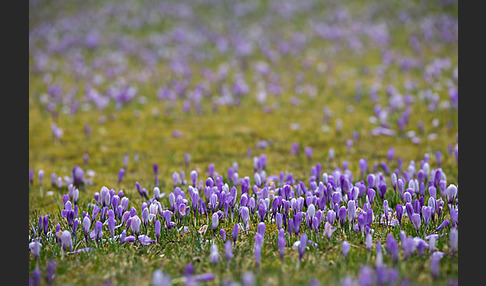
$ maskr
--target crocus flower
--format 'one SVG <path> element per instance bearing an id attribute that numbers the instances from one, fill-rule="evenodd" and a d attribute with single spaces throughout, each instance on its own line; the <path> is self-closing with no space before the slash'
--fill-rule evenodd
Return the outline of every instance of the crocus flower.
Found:
<path id="1" fill-rule="evenodd" d="M 370 266 L 364 265 L 366 266 L 362 266 L 360 269 L 358 280 L 358 285 L 365 286 L 371 286 L 376 284 L 374 275 L 373 271 Z"/>
<path id="2" fill-rule="evenodd" d="M 456 228 L 451 228 L 449 236 L 450 244 L 450 248 L 452 253 L 454 254 L 457 252 L 458 244 L 458 232 Z"/>
<path id="3" fill-rule="evenodd" d="M 348 200 L 348 219 L 351 225 L 356 217 L 356 209 L 355 202 L 354 200 L 350 200 L 349 202 Z"/>
<path id="4" fill-rule="evenodd" d="M 63 251 L 66 251 L 67 247 L 71 247 L 72 242 L 71 239 L 71 234 L 68 230 L 64 230 L 61 234 L 61 245 L 63 249 Z"/>
<path id="5" fill-rule="evenodd" d="M 264 222 L 260 222 L 257 227 L 257 232 L 264 237 L 265 231 L 265 224 Z"/>
<path id="6" fill-rule="evenodd" d="M 78 166 L 74 166 L 72 170 L 72 173 L 73 183 L 75 186 L 79 186 L 83 183 L 84 177 L 84 172 L 82 168 Z"/>
<path id="7" fill-rule="evenodd" d="M 285 232 L 283 228 L 281 228 L 279 229 L 278 238 L 278 244 L 279 254 L 282 261 L 283 261 L 283 257 L 285 249 Z"/>
<path id="8" fill-rule="evenodd" d="M 342 227 L 344 227 L 345 222 L 346 218 L 346 207 L 342 206 L 341 207 L 338 212 L 338 217 L 340 221 Z"/>
<path id="9" fill-rule="evenodd" d="M 170 277 L 166 274 L 165 274 L 159 269 L 158 269 L 154 271 L 152 278 L 152 285 L 155 286 L 168 286 L 172 285 L 172 283 Z"/>
<path id="10" fill-rule="evenodd" d="M 225 256 L 227 263 L 227 265 L 229 265 L 229 261 L 233 256 L 232 248 L 232 244 L 229 240 L 225 242 Z"/>
<path id="11" fill-rule="evenodd" d="M 83 222 L 83 229 L 86 240 L 87 242 L 87 239 L 89 232 L 91 224 L 91 220 L 90 219 L 87 214 L 87 216 L 84 217 Z"/>
<path id="12" fill-rule="evenodd" d="M 413 213 L 410 220 L 411 220 L 412 223 L 414 227 L 417 231 L 418 233 L 421 223 L 421 218 L 419 214 L 417 213 Z"/>
<path id="13" fill-rule="evenodd" d="M 114 238 L 115 223 L 116 223 L 114 218 L 114 214 L 113 216 L 109 216 L 107 223 L 108 223 L 108 227 L 109 233 L 112 239 Z M 112 211 L 111 209 L 110 211 Z"/>
<path id="14" fill-rule="evenodd" d="M 233 228 L 232 235 L 233 243 L 236 244 L 237 239 L 239 231 L 238 223 L 237 225 L 236 223 Z"/>
<path id="15" fill-rule="evenodd" d="M 216 265 L 218 264 L 219 254 L 218 252 L 217 245 L 213 243 L 211 246 L 210 251 L 210 262 Z"/>
<path id="16" fill-rule="evenodd" d="M 369 252 L 371 250 L 372 244 L 372 237 L 370 233 L 367 233 L 366 236 L 366 248 Z"/>
<path id="17" fill-rule="evenodd" d="M 44 172 L 42 169 L 38 171 L 38 176 L 39 186 L 42 186 L 42 184 L 44 176 Z"/>
<path id="18" fill-rule="evenodd" d="M 50 259 L 47 265 L 46 274 L 45 280 L 46 280 L 47 285 L 51 285 L 53 282 L 56 269 L 56 263 L 54 260 Z"/>
<path id="19" fill-rule="evenodd" d="M 336 229 L 336 227 L 333 227 L 329 222 L 325 222 L 324 228 L 324 232 L 323 235 L 327 237 L 330 242 L 330 239 L 333 233 Z"/>
<path id="20" fill-rule="evenodd" d="M 458 223 L 458 209 L 454 208 L 451 208 L 450 211 L 450 221 L 453 227 L 457 227 Z"/>
<path id="21" fill-rule="evenodd" d="M 159 167 L 157 163 L 154 163 L 153 165 L 153 169 L 155 180 L 155 186 L 159 187 L 157 186 L 159 186 L 158 173 Z"/>
<path id="22" fill-rule="evenodd" d="M 152 240 L 149 236 L 145 235 L 139 235 L 138 237 L 138 241 L 143 245 L 148 245 L 156 241 L 154 240 Z"/>
<path id="23" fill-rule="evenodd" d="M 161 235 L 161 224 L 159 220 L 156 220 L 154 224 L 154 228 L 156 237 L 156 240 L 158 243 Z"/>
<path id="24" fill-rule="evenodd" d="M 381 242 L 378 240 L 377 239 L 376 246 L 376 254 L 375 265 L 377 266 L 381 266 L 383 262 L 383 256 L 381 246 Z"/>
<path id="25" fill-rule="evenodd" d="M 145 226 L 149 223 L 149 210 L 148 208 L 144 208 L 142 212 L 142 220 Z"/>
<path id="26" fill-rule="evenodd" d="M 387 238 L 386 239 L 386 249 L 389 254 L 392 255 L 393 261 L 396 263 L 398 260 L 398 244 L 391 234 L 388 234 Z"/>
<path id="27" fill-rule="evenodd" d="M 350 245 L 347 241 L 343 241 L 342 244 L 342 253 L 345 259 L 346 259 L 350 249 Z"/>
<path id="28" fill-rule="evenodd" d="M 213 213 L 212 218 L 212 228 L 213 232 L 217 229 L 219 222 L 219 217 L 217 213 Z"/>
<path id="29" fill-rule="evenodd" d="M 132 217 L 131 218 L 131 222 L 130 227 L 133 234 L 137 236 L 140 234 L 140 227 L 142 222 L 141 222 L 140 218 L 136 215 Z"/>
<path id="30" fill-rule="evenodd" d="M 402 246 L 404 253 L 404 259 L 406 259 L 410 256 L 412 255 L 415 250 L 415 243 L 412 237 L 409 237 L 402 240 Z"/>
<path id="31" fill-rule="evenodd" d="M 124 174 L 125 174 L 125 169 L 121 168 L 120 170 L 119 168 L 118 177 L 118 185 L 122 182 Z"/>
<path id="32" fill-rule="evenodd" d="M 300 243 L 298 247 L 299 259 L 300 263 L 302 260 L 302 258 L 305 252 L 305 250 L 307 242 L 307 236 L 304 232 L 301 236 L 300 241 Z"/>
<path id="33" fill-rule="evenodd" d="M 367 193 L 368 201 L 371 203 L 369 204 L 373 204 L 374 199 L 375 195 L 375 190 L 371 188 L 369 188 L 367 189 Z"/>
<path id="34" fill-rule="evenodd" d="M 425 226 L 427 226 L 430 220 L 431 216 L 431 208 L 427 206 L 422 206 L 422 214 L 424 221 Z"/>
<path id="35" fill-rule="evenodd" d="M 262 236 L 258 233 L 256 233 L 255 238 L 255 245 L 254 249 L 255 255 L 255 260 L 257 268 L 259 268 L 260 264 L 261 256 L 262 244 L 263 240 L 263 236 Z"/>
<path id="36" fill-rule="evenodd" d="M 449 220 L 445 220 L 438 226 L 440 227 L 437 227 L 435 231 L 436 231 L 436 232 L 441 230 L 449 226 L 450 221 Z"/>
<path id="37" fill-rule="evenodd" d="M 36 286 L 41 284 L 40 283 L 40 282 L 42 275 L 41 271 L 37 267 L 33 270 L 31 279 L 29 279 L 29 284 L 30 286 L 32 281 L 32 285 Z"/>
<path id="38" fill-rule="evenodd" d="M 397 204 L 396 207 L 396 213 L 397 219 L 399 223 L 399 224 L 401 228 L 401 224 L 403 213 L 403 206 L 399 204 Z"/>
<path id="39" fill-rule="evenodd" d="M 29 248 L 33 254 L 36 259 L 38 258 L 42 244 L 36 240 L 30 243 L 29 244 Z"/>
<path id="40" fill-rule="evenodd" d="M 327 218 L 328 222 L 332 225 L 335 219 L 336 215 L 336 214 L 333 210 L 329 210 L 327 213 Z"/>
<path id="41" fill-rule="evenodd" d="M 94 231 L 94 236 L 95 238 L 93 239 L 97 240 L 101 239 L 103 234 L 102 231 L 103 223 L 101 221 L 97 221 L 95 224 Z"/>
<path id="42" fill-rule="evenodd" d="M 437 279 L 438 275 L 439 275 L 440 261 L 442 258 L 444 253 L 437 251 L 431 255 L 430 266 L 430 270 L 432 275 L 434 279 Z"/>

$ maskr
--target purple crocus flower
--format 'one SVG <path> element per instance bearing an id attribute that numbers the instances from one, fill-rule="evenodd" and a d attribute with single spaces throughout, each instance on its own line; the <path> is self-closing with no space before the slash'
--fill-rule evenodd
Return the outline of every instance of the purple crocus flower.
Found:
<path id="1" fill-rule="evenodd" d="M 32 272 L 32 276 L 29 280 L 29 285 L 33 285 L 36 286 L 40 285 L 40 281 L 42 276 L 41 270 L 36 267 Z"/>
<path id="2" fill-rule="evenodd" d="M 411 237 L 409 237 L 402 240 L 402 246 L 404 253 L 404 259 L 406 259 L 410 256 L 412 255 L 415 250 L 415 243 L 413 238 Z"/>
<path id="3" fill-rule="evenodd" d="M 341 207 L 338 212 L 338 217 L 342 227 L 344 227 L 345 222 L 347 213 L 346 211 L 346 207 L 345 206 L 341 206 Z"/>
<path id="4" fill-rule="evenodd" d="M 238 224 L 235 224 L 232 232 L 232 237 L 234 245 L 236 245 L 236 243 L 239 231 L 239 227 Z"/>
<path id="5" fill-rule="evenodd" d="M 230 242 L 229 240 L 225 242 L 225 256 L 227 263 L 228 267 L 229 265 L 229 260 L 233 257 L 232 246 L 231 240 Z"/>
<path id="6" fill-rule="evenodd" d="M 371 250 L 372 246 L 372 237 L 370 233 L 368 232 L 366 235 L 366 248 L 369 252 Z"/>
<path id="7" fill-rule="evenodd" d="M 373 222 L 373 211 L 371 207 L 367 210 L 366 215 L 366 224 L 369 228 L 370 227 L 372 222 Z"/>
<path id="8" fill-rule="evenodd" d="M 393 238 L 392 234 L 388 234 L 387 238 L 386 239 L 386 249 L 389 254 L 392 255 L 392 258 L 395 264 L 398 260 L 398 245 L 397 241 Z"/>
<path id="9" fill-rule="evenodd" d="M 332 210 L 328 210 L 327 215 L 327 221 L 332 225 L 334 221 L 336 216 L 336 212 L 335 212 Z"/>
<path id="10" fill-rule="evenodd" d="M 139 235 L 138 238 L 139 243 L 143 245 L 148 245 L 156 241 L 154 240 L 152 240 L 149 236 L 145 235 Z"/>
<path id="11" fill-rule="evenodd" d="M 417 231 L 418 232 L 420 228 L 421 222 L 421 218 L 419 214 L 417 213 L 413 213 L 410 220 L 412 224 Z"/>
<path id="12" fill-rule="evenodd" d="M 431 218 L 431 207 L 426 206 L 422 206 L 421 211 L 423 218 L 425 226 L 427 227 Z"/>
<path id="13" fill-rule="evenodd" d="M 161 224 L 159 220 L 156 220 L 154 225 L 156 238 L 156 240 L 158 243 L 161 235 Z"/>
<path id="14" fill-rule="evenodd" d="M 255 255 L 255 260 L 257 268 L 259 268 L 260 264 L 261 257 L 261 253 L 263 240 L 263 236 L 262 236 L 258 233 L 256 233 L 255 238 L 255 245 L 254 249 Z"/>
<path id="15" fill-rule="evenodd" d="M 265 224 L 264 222 L 260 222 L 257 227 L 257 232 L 264 237 L 265 231 Z"/>
<path id="16" fill-rule="evenodd" d="M 346 259 L 350 249 L 350 245 L 347 241 L 343 241 L 342 244 L 342 254 L 343 254 L 345 261 Z"/>
<path id="17" fill-rule="evenodd" d="M 45 235 L 47 235 L 49 222 L 49 218 L 48 215 L 45 215 L 43 218 L 43 231 Z"/>
<path id="18" fill-rule="evenodd" d="M 401 224 L 403 213 L 403 206 L 399 204 L 397 204 L 396 207 L 396 213 L 397 219 L 399 223 L 399 224 L 401 228 Z"/>
<path id="19" fill-rule="evenodd" d="M 32 186 L 33 185 L 34 179 L 34 171 L 35 170 L 31 169 L 29 171 L 29 182 Z"/>
<path id="20" fill-rule="evenodd" d="M 358 285 L 365 286 L 371 286 L 376 284 L 375 279 L 374 273 L 371 267 L 370 267 L 366 265 L 364 267 L 363 265 L 360 269 L 358 280 Z"/>
<path id="21" fill-rule="evenodd" d="M 330 240 L 330 239 L 333 233 L 336 229 L 336 227 L 333 227 L 329 222 L 325 222 L 324 229 L 324 233 L 323 233 L 328 239 L 329 242 Z"/>
<path id="22" fill-rule="evenodd" d="M 375 190 L 371 188 L 368 188 L 367 191 L 367 195 L 369 203 L 372 205 L 374 200 L 375 194 Z"/>
<path id="23" fill-rule="evenodd" d="M 212 216 L 212 228 L 213 232 L 217 229 L 219 222 L 219 217 L 217 213 L 213 213 Z"/>
<path id="24" fill-rule="evenodd" d="M 61 234 L 60 241 L 61 239 L 61 245 L 64 252 L 65 252 L 68 247 L 72 247 L 71 234 L 68 230 L 64 230 Z"/>
<path id="25" fill-rule="evenodd" d="M 76 165 L 76 166 L 73 167 L 72 172 L 73 184 L 78 187 L 83 183 L 84 177 L 84 172 L 82 168 Z"/>
<path id="26" fill-rule="evenodd" d="M 283 228 L 281 228 L 279 229 L 278 238 L 278 245 L 279 253 L 282 263 L 283 261 L 283 257 L 285 249 L 285 243 L 286 245 L 285 238 L 285 232 Z"/>
<path id="27" fill-rule="evenodd" d="M 39 186 L 42 186 L 42 184 L 44 176 L 44 172 L 42 169 L 38 171 L 38 176 Z"/>
<path id="28" fill-rule="evenodd" d="M 307 236 L 304 232 L 301 236 L 299 246 L 298 244 L 299 261 L 300 262 L 302 261 L 303 255 L 304 255 L 307 242 Z"/>
<path id="29" fill-rule="evenodd" d="M 436 231 L 436 232 L 441 230 L 449 226 L 450 222 L 449 220 L 445 220 L 438 226 L 440 227 L 437 227 L 435 231 Z"/>
<path id="30" fill-rule="evenodd" d="M 172 285 L 172 283 L 170 277 L 166 274 L 165 274 L 159 269 L 158 269 L 153 272 L 152 281 L 152 285 L 155 286 L 167 286 Z"/>
<path id="31" fill-rule="evenodd" d="M 142 222 L 138 215 L 134 215 L 131 219 L 130 227 L 133 234 L 137 236 L 140 234 L 140 227 Z"/>
<path id="32" fill-rule="evenodd" d="M 355 202 L 354 200 L 350 200 L 349 202 L 348 200 L 348 217 L 350 224 L 351 225 L 356 217 L 356 207 Z"/>
<path id="33" fill-rule="evenodd" d="M 119 168 L 118 175 L 118 185 L 122 182 L 124 174 L 125 174 L 125 169 L 121 168 L 120 170 Z"/>
<path id="34" fill-rule="evenodd" d="M 109 216 L 107 223 L 108 223 L 108 227 L 109 233 L 113 240 L 114 236 L 115 225 L 116 223 L 114 217 L 114 213 L 113 216 Z M 111 212 L 113 211 L 111 210 L 110 210 Z"/>
<path id="35" fill-rule="evenodd" d="M 358 214 L 357 223 L 359 231 L 363 233 L 365 229 L 366 221 L 366 215 L 362 212 Z"/>
<path id="36" fill-rule="evenodd" d="M 37 259 L 38 259 L 41 247 L 42 247 L 42 244 L 36 240 L 30 243 L 29 244 L 29 248 L 31 252 L 32 252 L 36 260 Z"/>
<path id="37" fill-rule="evenodd" d="M 456 228 L 451 228 L 449 236 L 450 248 L 451 251 L 454 255 L 457 251 L 458 247 L 458 232 Z"/>
<path id="38" fill-rule="evenodd" d="M 159 187 L 157 186 L 159 186 L 158 173 L 159 167 L 157 163 L 154 163 L 153 165 L 153 169 L 155 180 L 155 186 Z"/>
<path id="39" fill-rule="evenodd" d="M 198 176 L 198 173 L 194 170 L 192 170 L 190 174 L 190 176 L 192 183 L 193 187 L 196 188 L 196 184 Z"/>
<path id="40" fill-rule="evenodd" d="M 450 211 L 450 220 L 452 227 L 457 227 L 458 223 L 458 209 L 454 208 L 451 208 Z"/>
<path id="41" fill-rule="evenodd" d="M 88 215 L 86 215 L 83 219 L 83 230 L 86 241 L 87 241 L 87 237 L 88 237 L 91 224 L 91 221 Z"/>
<path id="42" fill-rule="evenodd" d="M 442 259 L 443 255 L 443 253 L 439 251 L 436 251 L 431 255 L 430 266 L 431 273 L 434 279 L 437 279 L 438 275 L 439 275 L 440 261 Z"/>
<path id="43" fill-rule="evenodd" d="M 56 268 L 57 263 L 53 260 L 51 258 L 47 264 L 46 275 L 45 279 L 47 284 L 48 285 L 52 285 L 54 279 Z"/>

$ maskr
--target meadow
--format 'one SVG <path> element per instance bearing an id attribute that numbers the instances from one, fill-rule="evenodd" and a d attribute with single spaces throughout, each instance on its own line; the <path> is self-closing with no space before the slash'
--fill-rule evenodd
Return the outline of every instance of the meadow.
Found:
<path id="1" fill-rule="evenodd" d="M 179 1 L 29 1 L 29 191 L 29 270 L 29 282 L 33 285 L 454 285 L 458 283 L 458 36 L 457 1 L 250 1 L 185 0 Z"/>

